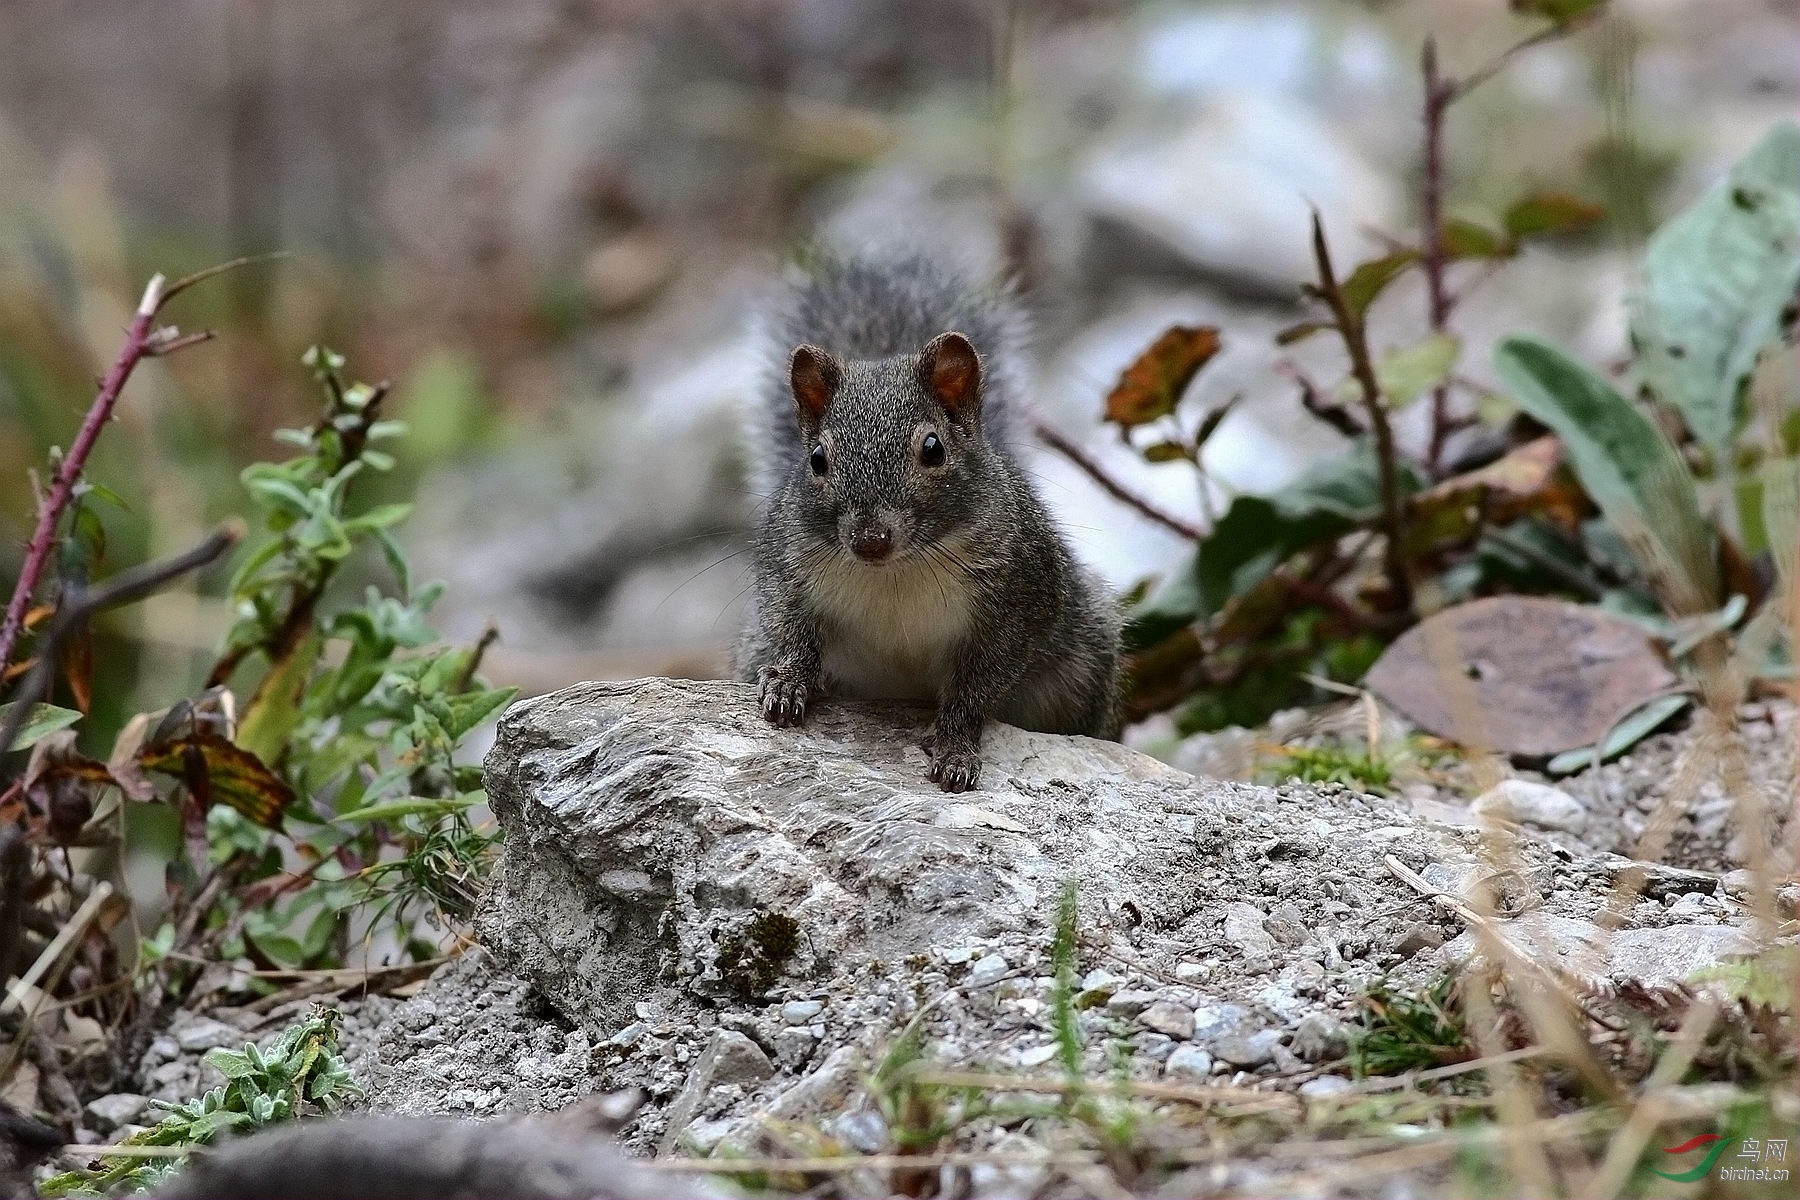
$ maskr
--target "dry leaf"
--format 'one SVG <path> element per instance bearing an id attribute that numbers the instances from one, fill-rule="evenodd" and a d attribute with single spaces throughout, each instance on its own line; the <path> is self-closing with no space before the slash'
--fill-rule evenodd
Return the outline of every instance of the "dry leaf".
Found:
<path id="1" fill-rule="evenodd" d="M 1175 326 L 1164 332 L 1123 374 L 1106 401 L 1105 419 L 1129 429 L 1171 414 L 1196 374 L 1221 348 L 1219 332 L 1215 327 Z"/>

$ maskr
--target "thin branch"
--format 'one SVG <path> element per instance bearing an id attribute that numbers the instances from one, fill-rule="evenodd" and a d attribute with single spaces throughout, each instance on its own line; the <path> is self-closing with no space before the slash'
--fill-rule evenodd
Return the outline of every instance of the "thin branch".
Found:
<path id="1" fill-rule="evenodd" d="M 1347 350 L 1370 425 L 1375 435 L 1385 534 L 1384 561 L 1389 582 L 1402 608 L 1411 608 L 1413 590 L 1406 569 L 1401 545 L 1405 524 L 1404 497 L 1400 493 L 1396 444 L 1369 349 L 1361 315 L 1351 310 L 1335 274 L 1320 217 L 1315 208 L 1312 218 L 1312 242 L 1319 275 L 1318 294 L 1329 306 Z"/>
<path id="2" fill-rule="evenodd" d="M 100 611 L 142 599 L 171 580 L 217 560 L 243 537 L 244 526 L 239 520 L 225 523 L 192 549 L 171 558 L 121 571 L 93 589 L 86 589 L 70 598 L 57 612 L 41 639 L 37 660 L 18 691 L 4 725 L 0 727 L 0 753 L 11 746 L 35 702 L 47 694 L 59 644 L 68 633 Z"/>
<path id="3" fill-rule="evenodd" d="M 170 352 L 204 338 L 199 335 L 168 337 L 154 324 L 158 313 L 170 295 L 207 274 L 202 273 L 169 287 L 161 274 L 154 275 L 147 285 L 130 325 L 121 351 L 100 385 L 95 399 L 39 507 L 38 519 L 0 629 L 0 671 L 10 664 L 23 630 L 24 618 L 55 545 L 57 527 L 70 502 L 86 462 L 100 434 L 110 418 L 125 384 L 141 359 Z"/>
<path id="4" fill-rule="evenodd" d="M 1422 50 L 1422 68 L 1424 79 L 1422 216 L 1424 224 L 1421 263 L 1427 285 L 1428 317 L 1432 333 L 1441 334 L 1447 329 L 1453 303 L 1446 284 L 1447 258 L 1443 212 L 1445 180 L 1444 129 L 1448 109 L 1460 93 L 1456 83 L 1440 75 L 1435 38 L 1427 37 Z M 1440 381 L 1432 390 L 1430 436 L 1425 465 L 1431 477 L 1437 479 L 1449 432 L 1449 383 Z"/>
<path id="5" fill-rule="evenodd" d="M 1077 445 L 1046 424 L 1039 422 L 1034 427 L 1034 432 L 1046 444 L 1077 466 L 1111 496 L 1151 520 L 1192 541 L 1204 540 L 1207 531 L 1191 523 L 1163 511 L 1131 491 L 1108 475 L 1102 466 Z"/>

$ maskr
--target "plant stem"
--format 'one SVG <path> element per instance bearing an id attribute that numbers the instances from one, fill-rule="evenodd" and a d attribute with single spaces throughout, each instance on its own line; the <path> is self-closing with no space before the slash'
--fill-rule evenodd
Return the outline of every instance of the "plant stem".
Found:
<path id="1" fill-rule="evenodd" d="M 1046 424 L 1037 423 L 1034 430 L 1038 437 L 1084 472 L 1113 497 L 1153 521 L 1192 541 L 1205 539 L 1206 531 L 1198 526 L 1162 511 L 1109 476 L 1101 465 L 1074 443 Z"/>
<path id="2" fill-rule="evenodd" d="M 1449 106 L 1460 94 L 1457 83 L 1440 75 L 1435 39 L 1427 36 L 1422 50 L 1422 70 L 1424 78 L 1422 215 L 1424 224 L 1421 263 L 1426 280 L 1429 324 L 1434 335 L 1446 331 L 1453 303 L 1446 285 L 1447 260 L 1444 233 L 1444 126 Z M 1431 425 L 1425 469 L 1434 480 L 1439 477 L 1445 446 L 1450 433 L 1449 388 L 1447 381 L 1438 383 L 1432 390 Z"/>
<path id="3" fill-rule="evenodd" d="M 128 330 L 125 344 L 101 383 L 98 392 L 39 509 L 38 519 L 0 629 L 0 671 L 11 663 L 29 606 L 54 546 L 57 526 L 73 495 L 86 460 L 113 411 L 125 383 L 141 359 L 158 351 L 154 333 L 154 320 L 163 300 L 164 277 L 158 273 L 151 278 Z"/>
<path id="4" fill-rule="evenodd" d="M 1383 512 L 1385 571 L 1397 602 L 1403 610 L 1412 607 L 1412 589 L 1402 551 L 1402 538 L 1405 527 L 1405 501 L 1400 492 L 1397 451 L 1381 388 L 1375 373 L 1362 318 L 1347 304 L 1332 264 L 1320 216 L 1315 209 L 1312 219 L 1312 241 L 1319 277 L 1318 294 L 1329 305 L 1351 361 L 1351 365 L 1375 439 Z"/>

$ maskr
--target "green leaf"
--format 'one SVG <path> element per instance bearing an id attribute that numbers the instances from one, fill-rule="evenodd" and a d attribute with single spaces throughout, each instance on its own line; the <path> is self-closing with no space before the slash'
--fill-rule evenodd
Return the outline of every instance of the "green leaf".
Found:
<path id="1" fill-rule="evenodd" d="M 261 1069 L 245 1052 L 218 1048 L 206 1051 L 202 1060 L 215 1069 L 228 1080 L 246 1078 L 256 1073 Z"/>
<path id="2" fill-rule="evenodd" d="M 413 815 L 447 816 L 486 801 L 485 793 L 474 792 L 449 798 L 416 797 L 380 802 L 340 814 L 336 820 L 358 824 L 393 820 Z"/>
<path id="3" fill-rule="evenodd" d="M 1524 197 L 1509 207 L 1503 217 L 1503 224 L 1508 234 L 1515 238 L 1563 234 L 1593 225 L 1605 216 L 1605 208 L 1566 192 L 1546 191 Z"/>
<path id="4" fill-rule="evenodd" d="M 1555 756 L 1546 766 L 1546 773 L 1553 775 L 1571 774 L 1616 758 L 1691 704 L 1691 697 L 1685 694 L 1657 697 L 1618 722 L 1598 746 L 1584 747 Z"/>
<path id="5" fill-rule="evenodd" d="M 25 719 L 12 745 L 6 750 L 24 750 L 51 734 L 70 727 L 82 719 L 82 712 L 45 703 L 34 703 L 28 711 Z M 0 704 L 0 725 L 11 719 L 18 702 Z"/>
<path id="6" fill-rule="evenodd" d="M 238 728 L 236 743 L 264 762 L 281 763 L 290 737 L 301 720 L 301 698 L 319 658 L 323 642 L 315 630 L 296 640 L 284 658 L 274 664 L 255 688 Z"/>
<path id="7" fill-rule="evenodd" d="M 1278 345 L 1285 346 L 1300 342 L 1318 333 L 1334 329 L 1336 324 L 1328 320 L 1307 320 L 1285 328 L 1275 335 L 1275 340 Z"/>
<path id="8" fill-rule="evenodd" d="M 1511 7 L 1514 12 L 1523 15 L 1544 17 L 1559 24 L 1567 23 L 1601 8 L 1607 0 L 1511 0 Z"/>
<path id="9" fill-rule="evenodd" d="M 1715 606 L 1720 602 L 1711 531 L 1700 514 L 1694 483 L 1678 453 L 1659 429 L 1607 382 L 1551 344 L 1531 337 L 1513 337 L 1502 342 L 1495 352 L 1495 367 L 1521 408 L 1560 436 L 1577 477 L 1610 523 L 1629 542 L 1647 549 L 1655 560 L 1644 564 L 1654 577 L 1670 571 L 1705 604 Z"/>
<path id="10" fill-rule="evenodd" d="M 1376 365 L 1376 375 L 1390 408 L 1403 408 L 1423 393 L 1445 383 L 1456 364 L 1461 350 L 1460 341 L 1452 334 L 1436 333 L 1414 346 L 1389 352 Z"/>
<path id="11" fill-rule="evenodd" d="M 1341 284 L 1340 288 L 1345 304 L 1354 315 L 1362 317 L 1385 288 L 1409 268 L 1419 261 L 1419 252 L 1411 248 L 1392 252 L 1380 258 L 1361 263 Z"/>
<path id="12" fill-rule="evenodd" d="M 1198 612 L 1211 617 L 1233 598 L 1249 590 L 1294 553 L 1337 537 L 1375 520 L 1381 513 L 1379 474 L 1372 443 L 1364 439 L 1351 452 L 1320 464 L 1294 483 L 1269 496 L 1238 496 L 1198 550 Z M 1417 476 L 1402 469 L 1403 492 L 1417 489 Z"/>
<path id="13" fill-rule="evenodd" d="M 1189 559 L 1162 579 L 1144 598 L 1128 610 L 1125 637 L 1129 648 L 1142 649 L 1155 644 L 1196 620 L 1199 615 L 1197 560 Z"/>
<path id="14" fill-rule="evenodd" d="M 450 697 L 449 704 L 452 722 L 449 731 L 453 740 L 459 742 L 469 733 L 500 713 L 519 694 L 516 687 L 473 692 Z"/>
<path id="15" fill-rule="evenodd" d="M 411 594 L 411 573 L 410 562 L 402 548 L 388 531 L 377 528 L 374 533 L 389 567 L 395 577 L 397 589 L 402 599 L 409 599 Z"/>
<path id="16" fill-rule="evenodd" d="M 410 503 L 393 503 L 378 506 L 368 512 L 345 521 L 342 527 L 348 532 L 359 532 L 369 530 L 384 529 L 405 519 L 413 511 L 414 505 Z"/>
<path id="17" fill-rule="evenodd" d="M 1452 259 L 1502 259 L 1511 257 L 1517 253 L 1517 246 L 1510 240 L 1480 224 L 1457 218 L 1452 218 L 1445 222 L 1443 237 L 1444 248 Z"/>
<path id="18" fill-rule="evenodd" d="M 1660 398 L 1677 408 L 1717 463 L 1729 463 L 1733 441 L 1743 419 L 1747 382 L 1762 352 L 1778 334 L 1783 313 L 1800 287 L 1800 126 L 1779 125 L 1692 207 L 1670 221 L 1651 238 L 1644 261 L 1642 287 L 1630 298 L 1631 330 L 1641 376 Z"/>

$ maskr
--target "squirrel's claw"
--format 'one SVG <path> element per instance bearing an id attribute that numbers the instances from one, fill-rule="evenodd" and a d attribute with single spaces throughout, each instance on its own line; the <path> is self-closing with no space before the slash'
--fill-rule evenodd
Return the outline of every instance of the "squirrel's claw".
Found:
<path id="1" fill-rule="evenodd" d="M 944 748 L 941 742 L 933 736 L 930 751 L 933 759 L 928 777 L 947 792 L 958 793 L 973 790 L 980 777 L 982 765 L 978 750 L 973 747 Z"/>
<path id="2" fill-rule="evenodd" d="M 764 720 L 779 727 L 799 726 L 804 722 L 809 695 L 807 684 L 789 680 L 777 668 L 765 667 L 760 676 L 760 701 Z"/>

